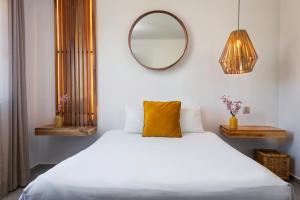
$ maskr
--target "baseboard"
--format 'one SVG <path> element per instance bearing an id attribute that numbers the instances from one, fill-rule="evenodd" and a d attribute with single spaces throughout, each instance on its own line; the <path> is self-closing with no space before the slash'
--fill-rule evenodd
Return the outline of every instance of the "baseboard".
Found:
<path id="1" fill-rule="evenodd" d="M 300 183 L 300 178 L 294 174 L 291 173 L 290 176 L 292 181 L 297 182 L 299 185 Z"/>
<path id="2" fill-rule="evenodd" d="M 41 168 L 48 167 L 50 168 L 55 166 L 57 164 L 39 164 L 35 165 L 35 166 L 30 168 L 31 171 L 37 170 Z"/>

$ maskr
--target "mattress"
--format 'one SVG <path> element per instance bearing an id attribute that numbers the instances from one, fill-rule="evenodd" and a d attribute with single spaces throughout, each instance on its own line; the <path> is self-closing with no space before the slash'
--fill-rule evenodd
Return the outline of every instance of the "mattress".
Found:
<path id="1" fill-rule="evenodd" d="M 294 200 L 294 195 L 292 187 L 262 166 L 233 148 L 226 143 L 214 133 L 209 132 L 201 133 L 187 133 L 181 138 L 144 138 L 140 134 L 126 133 L 120 130 L 112 130 L 107 132 L 91 146 L 77 154 L 65 160 L 37 178 L 26 187 L 19 200 L 150 200 L 240 200 Z"/>

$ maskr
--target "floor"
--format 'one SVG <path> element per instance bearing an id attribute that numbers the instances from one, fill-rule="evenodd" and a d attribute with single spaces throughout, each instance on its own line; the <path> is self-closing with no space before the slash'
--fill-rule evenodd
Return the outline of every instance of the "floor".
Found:
<path id="1" fill-rule="evenodd" d="M 32 181 L 38 176 L 41 174 L 42 174 L 54 166 L 55 165 L 39 165 L 39 166 L 32 169 L 31 172 L 31 181 Z M 18 200 L 18 199 L 20 196 L 23 190 L 24 189 L 20 188 L 10 193 L 5 197 L 4 198 L 3 200 Z"/>
<path id="2" fill-rule="evenodd" d="M 297 182 L 293 181 L 294 182 L 291 182 L 294 187 L 295 193 L 296 193 L 296 197 L 295 200 L 300 200 L 300 183 L 298 180 Z"/>
<path id="3" fill-rule="evenodd" d="M 41 166 L 34 168 L 31 173 L 32 176 L 31 181 L 33 180 L 39 175 L 45 172 L 51 168 L 52 167 L 54 167 L 51 165 L 41 165 Z M 21 188 L 15 191 L 8 194 L 3 200 L 18 200 L 18 199 L 21 194 L 23 189 Z M 296 199 L 294 200 L 300 200 L 300 181 L 291 181 L 291 183 L 294 187 L 294 188 L 296 195 Z"/>

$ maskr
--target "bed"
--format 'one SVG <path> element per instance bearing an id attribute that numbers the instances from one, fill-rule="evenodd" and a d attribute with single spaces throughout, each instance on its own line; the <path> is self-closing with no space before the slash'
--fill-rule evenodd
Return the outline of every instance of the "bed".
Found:
<path id="1" fill-rule="evenodd" d="M 219 200 L 294 200 L 294 192 L 289 183 L 283 181 L 268 170 L 248 157 L 242 154 L 230 146 L 215 134 L 210 132 L 200 133 L 185 133 L 182 138 L 144 138 L 140 134 L 128 133 L 118 130 L 112 130 L 107 132 L 91 146 L 86 149 L 62 162 L 30 183 L 24 190 L 19 200 L 123 200 Z"/>

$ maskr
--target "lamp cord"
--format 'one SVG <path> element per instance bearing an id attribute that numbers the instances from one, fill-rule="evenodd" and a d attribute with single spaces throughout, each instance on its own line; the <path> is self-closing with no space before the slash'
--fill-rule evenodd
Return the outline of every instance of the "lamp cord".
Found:
<path id="1" fill-rule="evenodd" d="M 240 27 L 240 0 L 238 0 L 238 31 Z"/>

